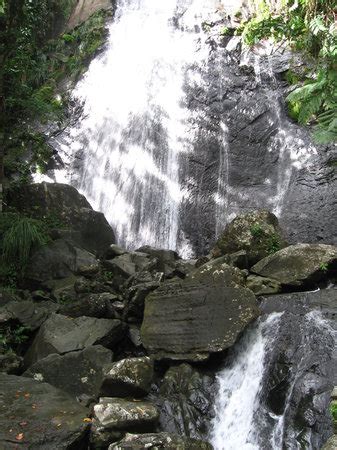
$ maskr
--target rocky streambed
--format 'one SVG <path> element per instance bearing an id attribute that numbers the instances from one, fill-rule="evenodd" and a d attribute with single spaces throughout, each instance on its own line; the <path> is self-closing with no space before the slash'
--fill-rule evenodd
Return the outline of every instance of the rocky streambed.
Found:
<path id="1" fill-rule="evenodd" d="M 227 226 L 213 247 L 212 253 L 193 260 L 184 260 L 174 251 L 145 246 L 130 252 L 116 245 L 114 233 L 102 214 L 94 211 L 84 197 L 69 185 L 41 183 L 16 189 L 8 198 L 12 207 L 41 219 L 52 214 L 55 224 L 50 233 L 50 241 L 35 251 L 18 286 L 13 290 L 3 289 L 0 299 L 0 412 L 0 449 L 129 449 L 152 448 L 181 449 L 228 449 L 243 448 L 274 449 L 321 448 L 334 431 L 329 409 L 330 397 L 336 381 L 336 291 L 337 247 L 323 244 L 304 244 L 288 245 L 274 215 L 265 210 L 255 211 L 236 218 Z"/>

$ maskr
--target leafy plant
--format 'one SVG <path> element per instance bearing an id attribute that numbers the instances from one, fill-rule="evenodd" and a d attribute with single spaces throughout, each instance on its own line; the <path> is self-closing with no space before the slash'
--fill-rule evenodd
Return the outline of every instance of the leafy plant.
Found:
<path id="1" fill-rule="evenodd" d="M 2 246 L 3 252 L 3 257 L 4 261 L 15 266 L 18 270 L 19 274 L 22 275 L 25 269 L 32 251 L 40 246 L 45 244 L 48 240 L 46 233 L 42 231 L 39 222 L 34 219 L 23 217 L 17 221 L 4 233 Z"/>
<path id="2" fill-rule="evenodd" d="M 315 124 L 314 137 L 318 143 L 337 142 L 337 31 L 334 18 L 335 1 L 331 0 L 284 0 L 280 5 L 272 7 L 264 0 L 257 2 L 250 0 L 255 6 L 255 16 L 243 24 L 243 40 L 248 45 L 254 45 L 262 39 L 270 38 L 276 41 L 287 41 L 293 48 L 305 52 L 316 64 L 316 68 L 303 80 L 292 78 L 289 83 L 295 83 L 295 89 L 287 97 L 289 114 L 292 118 L 302 124 Z"/>
<path id="3" fill-rule="evenodd" d="M 273 254 L 280 250 L 281 246 L 279 237 L 275 234 L 272 234 L 268 241 L 268 252 L 269 254 Z"/>
<path id="4" fill-rule="evenodd" d="M 326 272 L 328 271 L 328 264 L 323 262 L 322 262 L 319 267 L 321 271 Z"/>
<path id="5" fill-rule="evenodd" d="M 29 338 L 30 329 L 27 327 L 19 325 L 5 325 L 0 330 L 0 352 L 5 353 L 12 351 L 16 351 L 19 346 L 27 341 Z"/>
<path id="6" fill-rule="evenodd" d="M 335 401 L 330 403 L 330 411 L 334 421 L 337 421 L 337 402 Z"/>
<path id="7" fill-rule="evenodd" d="M 255 237 L 261 237 L 264 233 L 262 226 L 258 223 L 254 224 L 253 224 L 250 229 L 251 234 Z"/>

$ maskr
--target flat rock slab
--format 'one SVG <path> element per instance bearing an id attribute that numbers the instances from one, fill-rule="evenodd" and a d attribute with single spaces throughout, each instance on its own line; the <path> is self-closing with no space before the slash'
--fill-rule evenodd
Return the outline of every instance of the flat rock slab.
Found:
<path id="1" fill-rule="evenodd" d="M 207 359 L 210 353 L 221 351 L 233 345 L 237 337 L 251 320 L 257 317 L 259 312 L 254 294 L 250 290 L 238 285 L 229 286 L 224 283 L 220 268 L 216 267 L 213 274 L 208 270 L 204 273 L 197 274 L 195 278 L 165 283 L 147 297 L 145 306 L 144 319 L 141 330 L 141 336 L 143 344 L 150 354 L 156 359 L 167 359 L 196 361 Z"/>
<path id="2" fill-rule="evenodd" d="M 86 420 L 88 412 L 71 397 L 46 383 L 40 383 L 29 378 L 0 374 L 0 448 L 6 450 L 28 449 L 49 450 L 68 450 L 72 448 L 81 450 L 85 448 L 87 437 L 88 424 Z"/>
<path id="3" fill-rule="evenodd" d="M 102 367 L 112 361 L 113 355 L 111 351 L 99 345 L 87 347 L 83 350 L 68 353 L 64 355 L 52 354 L 38 361 L 25 372 L 23 376 L 33 378 L 38 381 L 44 381 L 62 390 L 75 397 L 80 397 L 84 395 L 95 398 L 99 396 L 99 390 L 102 383 L 103 375 Z"/>
<path id="4" fill-rule="evenodd" d="M 148 357 L 140 357 L 138 358 L 128 358 L 105 366 L 103 370 L 104 374 L 103 383 L 101 389 L 101 394 L 116 397 L 141 397 L 146 395 L 150 390 L 153 377 L 153 361 Z"/>
<path id="5" fill-rule="evenodd" d="M 158 450 L 156 449 L 177 450 L 212 450 L 213 446 L 207 442 L 195 439 L 184 437 L 174 434 L 167 433 L 161 432 L 163 433 L 150 433 L 138 435 L 136 434 L 127 434 L 121 441 L 110 445 L 108 450 L 115 450 L 146 449 L 151 449 Z"/>
<path id="6" fill-rule="evenodd" d="M 337 263 L 337 246 L 321 244 L 297 244 L 285 248 L 261 260 L 251 268 L 251 272 L 255 273 L 261 276 L 271 278 L 286 286 L 298 287 L 303 286 L 313 286 L 318 282 L 332 274 L 336 271 Z"/>
<path id="7" fill-rule="evenodd" d="M 59 314 L 52 314 L 48 320 L 44 322 L 34 340 L 25 357 L 25 363 L 27 367 L 39 360 L 53 353 L 61 354 L 77 350 L 81 350 L 91 345 L 100 344 L 111 349 L 124 335 L 125 331 L 125 326 L 120 320 L 110 319 L 100 319 L 89 317 L 70 318 Z"/>

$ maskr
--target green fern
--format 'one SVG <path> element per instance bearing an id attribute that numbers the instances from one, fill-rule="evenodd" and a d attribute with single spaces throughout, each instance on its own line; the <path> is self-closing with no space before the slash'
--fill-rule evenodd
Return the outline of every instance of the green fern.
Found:
<path id="1" fill-rule="evenodd" d="M 46 234 L 41 229 L 37 221 L 30 218 L 22 218 L 14 223 L 5 233 L 3 237 L 3 259 L 9 264 L 14 264 L 22 276 L 28 262 L 32 251 L 40 246 L 44 245 L 48 239 Z"/>
<path id="2" fill-rule="evenodd" d="M 320 109 L 323 102 L 323 98 L 321 93 L 317 95 L 310 98 L 306 98 L 302 103 L 299 113 L 298 118 L 298 122 L 302 124 L 304 124 L 308 123 L 313 116 L 314 114 L 318 113 Z"/>

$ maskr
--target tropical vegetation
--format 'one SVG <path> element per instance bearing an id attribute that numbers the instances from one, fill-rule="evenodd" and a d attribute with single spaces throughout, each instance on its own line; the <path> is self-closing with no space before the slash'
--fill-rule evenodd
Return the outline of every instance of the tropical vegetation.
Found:
<path id="1" fill-rule="evenodd" d="M 269 38 L 277 42 L 286 42 L 294 49 L 303 52 L 308 60 L 310 69 L 300 77 L 293 76 L 291 80 L 295 82 L 293 91 L 288 95 L 287 99 L 290 115 L 302 124 L 312 124 L 315 128 L 314 136 L 317 142 L 322 143 L 337 142 L 337 27 L 336 20 L 337 12 L 335 0 L 283 0 L 279 1 L 257 0 L 251 0 L 252 5 L 255 12 L 254 16 L 243 24 L 243 40 L 248 45 L 254 45 L 262 39 Z"/>

